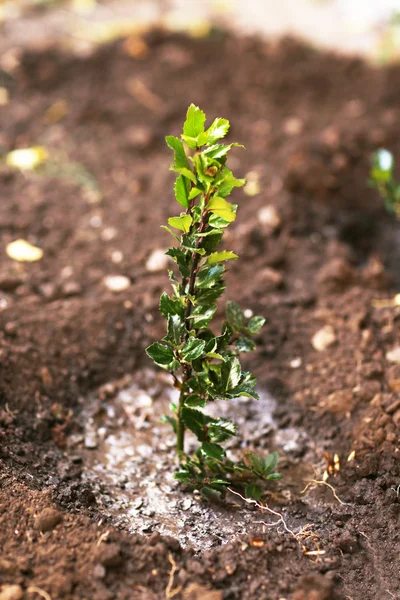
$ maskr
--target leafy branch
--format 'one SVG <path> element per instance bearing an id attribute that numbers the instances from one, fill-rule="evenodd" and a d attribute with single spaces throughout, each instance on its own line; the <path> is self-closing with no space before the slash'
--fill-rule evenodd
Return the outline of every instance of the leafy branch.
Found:
<path id="1" fill-rule="evenodd" d="M 228 485 L 238 483 L 244 486 L 248 495 L 258 498 L 263 490 L 254 482 L 280 478 L 280 474 L 274 473 L 278 458 L 275 452 L 263 460 L 249 452 L 240 463 L 234 463 L 227 459 L 225 450 L 221 444 L 236 434 L 236 426 L 231 420 L 210 417 L 202 409 L 210 402 L 220 399 L 226 400 L 245 396 L 258 399 L 255 389 L 256 379 L 249 371 L 243 371 L 238 356 L 255 349 L 254 339 L 266 320 L 262 317 L 256 316 L 247 320 L 241 308 L 233 302 L 227 302 L 226 317 L 218 336 L 211 330 L 210 324 L 217 309 L 217 301 L 224 293 L 226 285 L 223 278 L 227 262 L 239 258 L 232 250 L 219 250 L 225 230 L 236 218 L 237 205 L 228 202 L 227 198 L 235 188 L 244 185 L 245 179 L 237 179 L 226 165 L 228 154 L 233 148 L 244 147 L 236 143 L 225 144 L 220 142 L 228 132 L 230 125 L 228 119 L 218 118 L 205 130 L 205 113 L 192 104 L 188 110 L 181 137 L 167 136 L 165 140 L 175 156 L 171 169 L 178 174 L 174 187 L 175 198 L 185 211 L 168 219 L 168 226 L 163 226 L 178 244 L 165 253 L 175 261 L 177 272 L 169 271 L 173 294 L 163 293 L 160 299 L 160 311 L 167 322 L 167 332 L 160 342 L 155 342 L 146 349 L 148 356 L 160 367 L 170 372 L 180 393 L 179 402 L 165 419 L 173 428 L 176 435 L 176 447 L 181 466 L 176 475 L 177 479 L 201 490 L 206 497 L 223 497 Z M 201 445 L 193 457 L 185 455 L 185 433 L 187 429 L 194 433 Z"/>

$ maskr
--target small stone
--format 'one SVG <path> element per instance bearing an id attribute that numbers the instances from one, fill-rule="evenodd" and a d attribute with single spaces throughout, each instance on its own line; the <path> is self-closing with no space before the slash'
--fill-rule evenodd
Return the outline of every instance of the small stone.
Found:
<path id="1" fill-rule="evenodd" d="M 393 349 L 387 352 L 386 355 L 386 359 L 390 362 L 396 363 L 400 363 L 400 346 L 398 346 Z"/>
<path id="2" fill-rule="evenodd" d="M 200 585 L 196 583 L 192 583 L 185 589 L 182 596 L 184 600 L 223 600 L 223 592 L 219 590 L 212 590 L 206 587 Z"/>
<path id="3" fill-rule="evenodd" d="M 130 280 L 128 277 L 120 275 L 109 275 L 104 277 L 103 281 L 107 288 L 114 293 L 118 293 L 123 291 L 129 288 L 131 284 Z"/>
<path id="4" fill-rule="evenodd" d="M 278 271 L 270 267 L 268 267 L 260 271 L 259 276 L 259 280 L 270 289 L 275 289 L 280 287 L 283 283 L 283 275 Z"/>
<path id="5" fill-rule="evenodd" d="M 169 259 L 165 254 L 165 250 L 161 249 L 155 249 L 150 255 L 146 262 L 146 270 L 150 272 L 156 272 L 165 270 L 168 264 Z"/>
<path id="6" fill-rule="evenodd" d="M 142 150 L 149 147 L 153 140 L 153 135 L 152 131 L 147 127 L 144 126 L 140 127 L 133 127 L 127 130 L 127 148 L 137 149 Z"/>
<path id="7" fill-rule="evenodd" d="M 361 275 L 363 280 L 365 284 L 375 289 L 384 289 L 389 285 L 390 281 L 389 277 L 382 262 L 379 258 L 375 257 L 371 257 L 366 265 L 362 271 Z"/>
<path id="8" fill-rule="evenodd" d="M 283 128 L 286 134 L 293 136 L 298 135 L 302 132 L 303 128 L 303 122 L 300 118 L 296 117 L 290 117 L 283 123 Z"/>
<path id="9" fill-rule="evenodd" d="M 272 205 L 268 205 L 263 207 L 258 211 L 257 216 L 258 220 L 260 224 L 265 226 L 273 232 L 280 227 L 281 223 L 281 218 L 276 208 Z"/>
<path id="10" fill-rule="evenodd" d="M 302 361 L 301 357 L 297 357 L 293 359 L 292 359 L 289 364 L 292 369 L 296 369 L 300 367 L 302 365 Z"/>
<path id="11" fill-rule="evenodd" d="M 79 283 L 75 281 L 71 280 L 66 282 L 62 285 L 62 293 L 64 297 L 68 297 L 80 295 L 82 293 L 82 289 Z"/>
<path id="12" fill-rule="evenodd" d="M 23 597 L 23 592 L 22 588 L 18 585 L 14 585 L 12 584 L 10 585 L 4 585 L 1 587 L 0 594 L 0 600 L 21 600 Z"/>
<path id="13" fill-rule="evenodd" d="M 91 431 L 85 434 L 84 442 L 85 448 L 90 449 L 96 449 L 98 446 L 98 437 L 96 432 L 95 431 Z"/>
<path id="14" fill-rule="evenodd" d="M 52 282 L 46 282 L 42 284 L 41 284 L 38 289 L 41 296 L 47 300 L 51 301 L 52 300 L 56 298 L 57 294 L 57 285 Z"/>
<path id="15" fill-rule="evenodd" d="M 53 530 L 62 520 L 63 516 L 61 512 L 53 508 L 49 507 L 43 510 L 40 514 L 36 516 L 35 521 L 35 528 L 44 533 Z"/>
<path id="16" fill-rule="evenodd" d="M 106 544 L 102 542 L 95 553 L 95 557 L 98 562 L 105 567 L 111 568 L 113 567 L 117 567 L 121 564 L 122 560 L 121 551 L 119 544 L 115 543 Z"/>
<path id="17" fill-rule="evenodd" d="M 392 418 L 394 423 L 396 427 L 400 427 L 400 409 L 394 413 Z"/>
<path id="18" fill-rule="evenodd" d="M 93 577 L 96 579 L 102 579 L 104 578 L 106 574 L 106 570 L 104 566 L 101 564 L 96 564 L 93 569 Z"/>
<path id="19" fill-rule="evenodd" d="M 312 339 L 312 345 L 314 349 L 320 352 L 325 350 L 336 342 L 337 338 L 333 327 L 329 325 L 326 325 L 316 332 Z"/>
<path id="20" fill-rule="evenodd" d="M 107 227 L 105 228 L 104 228 L 100 235 L 101 239 L 104 241 L 110 241 L 114 239 L 117 235 L 118 234 L 117 230 L 113 227 Z"/>
<path id="21" fill-rule="evenodd" d="M 344 258 L 334 258 L 321 268 L 317 276 L 318 283 L 328 285 L 333 290 L 341 289 L 352 282 L 355 274 L 353 269 L 349 263 Z"/>
<path id="22" fill-rule="evenodd" d="M 0 274 L 0 290 L 7 292 L 12 292 L 20 286 L 23 282 L 22 278 L 16 274 L 4 272 Z"/>
<path id="23" fill-rule="evenodd" d="M 10 258 L 18 262 L 34 262 L 40 260 L 43 256 L 43 250 L 31 244 L 23 239 L 18 239 L 13 242 L 9 243 L 6 248 L 6 252 L 9 257 Z"/>
<path id="24" fill-rule="evenodd" d="M 182 510 L 186 511 L 190 509 L 192 505 L 192 501 L 189 497 L 182 502 Z"/>
<path id="25" fill-rule="evenodd" d="M 334 414 L 345 413 L 351 410 L 353 405 L 353 393 L 349 390 L 339 390 L 331 394 L 325 399 L 324 406 L 328 411 Z"/>

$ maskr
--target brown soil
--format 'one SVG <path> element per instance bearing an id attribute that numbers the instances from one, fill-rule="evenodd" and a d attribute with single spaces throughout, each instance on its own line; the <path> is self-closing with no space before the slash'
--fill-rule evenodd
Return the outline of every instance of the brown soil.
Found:
<path id="1" fill-rule="evenodd" d="M 26 145 L 42 144 L 49 148 L 59 173 L 26 176 L 1 165 L 0 225 L 3 251 L 0 257 L 1 316 L 0 518 L 0 598 L 137 599 L 183 598 L 187 600 L 256 599 L 326 600 L 336 598 L 387 600 L 400 597 L 399 539 L 400 499 L 399 489 L 400 365 L 388 361 L 386 356 L 400 341 L 400 307 L 375 301 L 392 297 L 399 283 L 400 228 L 387 214 L 367 183 L 370 152 L 382 144 L 400 153 L 400 67 L 374 68 L 359 60 L 318 52 L 290 40 L 274 44 L 216 34 L 200 41 L 153 32 L 147 36 L 148 53 L 139 60 L 127 54 L 122 43 L 102 48 L 93 56 L 80 60 L 53 50 L 25 53 L 18 68 L 2 77 L 10 92 L 10 104 L 0 111 L 1 143 L 5 151 Z M 88 452 L 82 445 L 82 408 L 94 402 L 102 408 L 148 364 L 144 354 L 145 345 L 160 334 L 163 325 L 157 311 L 159 293 L 168 286 L 164 272 L 148 273 L 145 263 L 152 250 L 167 247 L 169 239 L 158 227 L 175 210 L 164 134 L 177 133 L 187 106 L 193 100 L 211 116 L 222 115 L 233 121 L 232 137 L 245 144 L 248 151 L 237 156 L 236 172 L 257 172 L 261 190 L 256 196 L 236 195 L 241 208 L 228 245 L 242 256 L 227 275 L 229 296 L 267 317 L 257 353 L 251 359 L 261 385 L 279 402 L 273 416 L 278 428 L 301 431 L 310 443 L 283 453 L 281 470 L 286 478 L 271 491 L 270 506 L 282 513 L 295 538 L 281 526 L 267 527 L 272 517 L 233 502 L 218 509 L 222 522 L 249 523 L 247 538 L 242 526 L 219 542 L 214 527 L 209 530 L 214 542 L 206 552 L 179 544 L 173 537 L 160 537 L 155 523 L 142 535 L 134 534 L 103 505 L 109 482 L 87 478 Z M 44 259 L 34 264 L 14 264 L 5 256 L 5 244 L 22 236 L 44 249 Z M 325 453 L 339 455 L 342 469 L 328 480 L 336 492 L 322 485 L 300 493 L 309 480 L 310 447 L 315 455 L 315 477 L 320 478 L 326 466 Z M 333 328 L 336 339 L 325 351 L 315 351 L 310 340 L 325 325 Z M 104 275 L 128 276 L 132 286 L 121 294 L 111 294 L 103 283 Z M 275 229 L 259 222 L 258 210 L 272 204 L 281 217 Z M 67 114 L 54 124 L 46 110 L 60 99 L 67 103 Z M 268 431 L 253 442 L 262 449 L 269 445 Z M 189 497 L 175 488 L 172 495 L 179 504 Z"/>

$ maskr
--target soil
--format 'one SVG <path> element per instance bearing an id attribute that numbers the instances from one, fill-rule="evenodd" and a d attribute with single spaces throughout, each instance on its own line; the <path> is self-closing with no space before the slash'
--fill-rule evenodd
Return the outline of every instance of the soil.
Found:
<path id="1" fill-rule="evenodd" d="M 49 149 L 52 163 L 40 173 L 23 174 L 1 164 L 0 346 L 1 360 L 0 457 L 0 598 L 105 600 L 181 598 L 187 600 L 257 599 L 274 600 L 383 599 L 400 598 L 399 538 L 400 504 L 399 428 L 400 424 L 400 366 L 393 351 L 400 345 L 400 307 L 392 300 L 399 286 L 400 226 L 388 215 L 367 181 L 371 151 L 382 145 L 400 153 L 400 66 L 376 68 L 358 59 L 322 53 L 288 38 L 275 44 L 216 32 L 202 40 L 153 31 L 147 34 L 135 59 L 125 41 L 105 46 L 89 57 L 73 57 L 56 48 L 23 52 L 15 65 L 3 60 L 2 84 L 8 87 L 11 101 L 0 112 L 3 151 L 40 144 Z M 280 449 L 283 480 L 269 489 L 268 504 L 282 519 L 232 496 L 224 506 L 210 506 L 171 483 L 171 438 L 156 423 L 169 395 L 167 381 L 151 369 L 143 348 L 162 333 L 163 324 L 157 310 L 159 293 L 169 285 L 164 270 L 149 271 L 148 257 L 169 245 L 168 235 L 158 228 L 175 210 L 164 135 L 178 132 L 188 103 L 198 103 L 209 116 L 223 115 L 232 121 L 232 136 L 248 148 L 234 157 L 234 169 L 253 183 L 238 194 L 239 214 L 228 244 L 241 256 L 227 275 L 229 297 L 267 318 L 256 353 L 249 358 L 263 394 L 259 407 L 239 402 L 232 407 L 242 424 L 241 446 Z M 7 243 L 22 237 L 44 249 L 43 259 L 33 264 L 13 263 L 4 252 Z M 122 275 L 129 279 L 129 288 L 117 294 L 107 289 L 105 276 Z M 328 485 L 309 482 L 320 481 L 329 465 Z M 150 503 L 162 499 L 160 512 Z"/>

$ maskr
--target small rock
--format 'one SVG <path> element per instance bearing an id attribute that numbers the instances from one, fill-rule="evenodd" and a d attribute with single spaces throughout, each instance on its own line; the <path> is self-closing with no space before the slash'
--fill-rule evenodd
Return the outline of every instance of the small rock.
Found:
<path id="1" fill-rule="evenodd" d="M 36 516 L 35 521 L 35 528 L 44 533 L 53 530 L 62 520 L 63 516 L 61 512 L 53 508 L 49 507 L 44 509 L 40 514 Z"/>
<path id="2" fill-rule="evenodd" d="M 259 274 L 259 279 L 263 285 L 266 285 L 268 289 L 275 289 L 280 287 L 283 283 L 283 275 L 278 271 L 270 267 L 265 267 Z"/>
<path id="3" fill-rule="evenodd" d="M 150 272 L 156 272 L 165 270 L 168 264 L 169 258 L 165 254 L 165 250 L 161 249 L 155 249 L 150 255 L 146 262 L 146 270 Z"/>
<path id="4" fill-rule="evenodd" d="M 117 567 L 122 563 L 121 549 L 118 543 L 112 543 L 108 544 L 102 543 L 97 549 L 95 553 L 95 557 L 98 562 L 105 567 L 110 567 L 108 568 Z"/>
<path id="5" fill-rule="evenodd" d="M 85 448 L 90 449 L 96 449 L 98 446 L 98 437 L 96 432 L 94 431 L 90 431 L 85 434 L 84 442 Z"/>
<path id="6" fill-rule="evenodd" d="M 56 298 L 57 294 L 57 285 L 54 283 L 50 282 L 46 282 L 46 283 L 41 284 L 38 289 L 41 296 L 47 300 L 52 300 Z"/>
<path id="7" fill-rule="evenodd" d="M 400 363 L 400 346 L 398 346 L 393 349 L 387 352 L 386 355 L 386 359 L 390 362 L 396 363 Z"/>
<path id="8" fill-rule="evenodd" d="M 300 118 L 296 117 L 290 117 L 284 122 L 283 127 L 285 133 L 291 136 L 299 135 L 302 132 L 303 128 L 303 122 Z"/>
<path id="9" fill-rule="evenodd" d="M 104 566 L 101 564 L 96 564 L 93 569 L 93 577 L 96 579 L 102 579 L 104 578 L 106 574 L 106 570 Z"/>
<path id="10" fill-rule="evenodd" d="M 109 275 L 104 277 L 103 281 L 107 288 L 114 293 L 118 293 L 123 291 L 129 288 L 131 283 L 129 278 L 125 276 L 119 275 Z"/>
<path id="11" fill-rule="evenodd" d="M 291 368 L 295 369 L 299 368 L 302 364 L 302 360 L 301 357 L 297 357 L 293 359 L 289 362 Z"/>
<path id="12" fill-rule="evenodd" d="M 75 281 L 71 280 L 66 282 L 62 285 L 62 293 L 64 297 L 68 297 L 80 295 L 82 293 L 82 289 L 79 283 Z"/>
<path id="13" fill-rule="evenodd" d="M 192 501 L 189 497 L 182 502 L 182 510 L 186 511 L 190 509 L 192 505 Z"/>
<path id="14" fill-rule="evenodd" d="M 389 386 L 393 392 L 400 392 L 400 364 L 396 364 L 392 366 L 386 371 L 386 376 Z"/>
<path id="15" fill-rule="evenodd" d="M 354 271 L 350 264 L 344 258 L 334 258 L 325 265 L 319 272 L 317 276 L 318 283 L 328 285 L 333 290 L 339 290 L 348 285 L 354 280 Z"/>
<path id="16" fill-rule="evenodd" d="M 268 205 L 263 207 L 258 211 L 257 216 L 258 220 L 261 225 L 265 226 L 272 232 L 279 228 L 281 224 L 281 218 L 276 208 L 272 205 Z"/>
<path id="17" fill-rule="evenodd" d="M 320 352 L 325 350 L 336 342 L 337 338 L 333 327 L 329 325 L 326 325 L 316 332 L 312 339 L 312 345 L 314 349 Z"/>
<path id="18" fill-rule="evenodd" d="M 127 135 L 127 148 L 136 149 L 142 150 L 149 147 L 153 140 L 153 134 L 150 128 L 143 126 L 128 128 Z"/>
<path id="19" fill-rule="evenodd" d="M 347 412 L 351 410 L 353 405 L 353 393 L 349 390 L 339 390 L 331 394 L 325 399 L 324 406 L 328 411 L 334 414 L 343 413 Z"/>
<path id="20" fill-rule="evenodd" d="M 184 591 L 183 594 L 183 600 L 223 600 L 223 592 L 220 590 L 212 590 L 208 588 L 195 583 L 191 583 Z"/>
<path id="21" fill-rule="evenodd" d="M 23 597 L 23 592 L 22 588 L 18 585 L 14 585 L 12 584 L 10 585 L 4 585 L 1 587 L 0 594 L 0 600 L 21 600 Z"/>
<path id="22" fill-rule="evenodd" d="M 394 423 L 396 427 L 400 427 L 400 409 L 394 413 L 392 418 Z"/>
<path id="23" fill-rule="evenodd" d="M 7 292 L 12 292 L 20 286 L 23 282 L 22 277 L 15 274 L 7 273 L 0 273 L 0 290 Z"/>
<path id="24" fill-rule="evenodd" d="M 375 289 L 385 289 L 390 283 L 389 277 L 386 272 L 383 264 L 380 259 L 376 257 L 372 257 L 362 271 L 361 275 L 363 280 L 365 284 Z"/>

